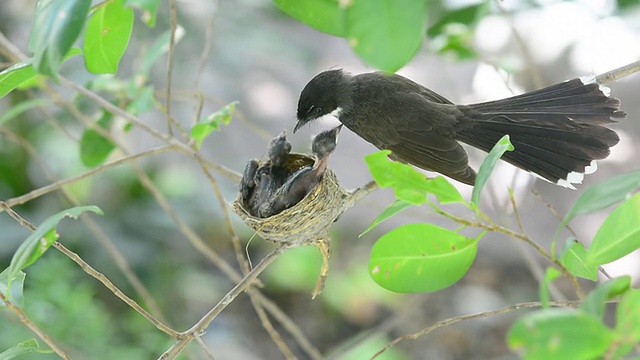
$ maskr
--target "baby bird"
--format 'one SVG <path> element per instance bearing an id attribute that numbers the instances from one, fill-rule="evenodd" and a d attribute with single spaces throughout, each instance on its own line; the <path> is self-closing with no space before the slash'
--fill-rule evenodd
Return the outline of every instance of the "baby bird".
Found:
<path id="1" fill-rule="evenodd" d="M 334 129 L 322 132 L 315 137 L 312 143 L 312 151 L 316 159 L 313 166 L 303 168 L 294 173 L 270 198 L 259 207 L 258 212 L 258 216 L 264 218 L 277 214 L 301 201 L 320 181 L 327 167 L 330 154 L 335 150 L 337 143 L 338 135 L 342 126 L 341 124 Z"/>

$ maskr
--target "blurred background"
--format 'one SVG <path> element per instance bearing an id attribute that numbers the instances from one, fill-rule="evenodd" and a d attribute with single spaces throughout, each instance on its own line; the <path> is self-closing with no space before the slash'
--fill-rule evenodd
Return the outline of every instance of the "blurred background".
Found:
<path id="1" fill-rule="evenodd" d="M 424 207 L 410 208 L 361 237 L 357 236 L 394 200 L 392 190 L 377 190 L 346 212 L 332 228 L 332 259 L 325 291 L 313 301 L 310 296 L 322 260 L 316 248 L 294 249 L 282 256 L 262 275 L 263 292 L 294 321 L 326 359 L 367 359 L 396 337 L 412 333 L 441 320 L 538 299 L 538 283 L 547 263 L 525 244 L 498 234 L 489 234 L 481 241 L 477 258 L 469 273 L 452 287 L 430 294 L 395 294 L 379 288 L 367 275 L 369 251 L 377 238 L 398 225 L 423 221 L 454 229 L 458 227 Z M 206 139 L 200 153 L 206 158 L 240 173 L 249 159 L 264 156 L 269 140 L 286 128 L 295 152 L 308 152 L 312 136 L 336 123 L 313 124 L 292 136 L 298 93 L 315 74 L 332 67 L 356 73 L 373 71 L 356 56 L 344 39 L 324 34 L 293 20 L 268 0 L 207 1 L 177 0 L 178 23 L 185 32 L 176 47 L 172 87 L 172 116 L 189 128 L 194 122 L 200 89 L 204 93 L 203 114 L 210 114 L 232 101 L 239 101 L 231 123 Z M 474 26 L 458 24 L 439 36 L 427 39 L 416 57 L 398 72 L 458 103 L 472 103 L 505 97 L 580 76 L 605 72 L 640 59 L 640 5 L 634 0 L 531 1 L 507 0 L 490 3 L 491 11 Z M 145 286 L 174 329 L 187 329 L 235 285 L 188 242 L 128 165 L 121 165 L 74 183 L 65 188 L 79 203 L 98 205 L 106 215 L 91 216 Z M 76 359 L 156 359 L 172 341 L 53 248 L 26 272 L 25 312 Z M 507 164 L 500 164 L 490 179 L 483 202 L 484 210 L 496 221 L 517 231 L 517 224 L 506 188 L 512 187 L 526 234 L 547 248 L 560 222 L 553 212 L 563 215 L 585 188 L 607 178 L 640 168 L 636 155 L 640 131 L 640 76 L 635 75 L 610 84 L 613 96 L 619 98 L 629 118 L 613 127 L 622 139 L 595 174 L 588 176 L 576 192 L 543 182 Z M 62 108 L 52 106 L 47 110 L 55 122 L 32 110 L 0 127 L 0 200 L 8 200 L 61 179 L 67 179 L 88 171 L 79 158 L 78 141 L 85 127 Z M 237 268 L 230 237 L 211 184 L 196 162 L 175 151 L 143 157 L 139 163 L 177 212 L 214 249 Z M 523 311 L 453 324 L 422 337 L 400 343 L 379 358 L 398 359 L 515 359 L 505 344 L 505 333 Z M 217 359 L 277 359 L 283 357 L 262 326 L 246 295 L 241 295 L 212 323 L 203 339 Z M 138 301 L 135 291 L 101 241 L 97 241 L 83 222 L 67 220 L 59 227 L 60 241 Z M 344 187 L 351 190 L 372 179 L 362 158 L 376 149 L 345 129 L 330 163 Z M 133 36 L 116 77 L 129 78 L 150 44 L 170 27 L 168 5 L 162 1 L 154 29 L 136 20 Z M 36 1 L 0 1 L 0 31 L 25 54 Z M 34 224 L 71 205 L 58 193 L 50 193 L 13 209 Z M 0 215 L 0 264 L 3 269 L 29 232 L 4 213 Z M 34 336 L 7 311 L 0 313 L 0 352 Z M 233 225 L 254 264 L 274 247 L 256 236 L 233 214 Z M 117 128 L 111 130 L 132 154 L 162 144 L 137 127 L 127 132 Z M 579 217 L 570 223 L 580 240 L 588 243 L 608 212 Z M 631 273 L 637 286 L 640 269 L 640 253 L 636 252 L 606 267 L 611 276 Z M 151 70 L 156 99 L 164 104 L 168 64 L 164 56 Z M 97 77 L 86 72 L 79 56 L 63 64 L 62 75 L 82 84 Z M 466 0 L 429 1 L 429 18 L 434 21 L 448 11 L 474 3 Z M 229 204 L 237 196 L 237 182 L 215 173 L 224 198 Z M 165 114 L 157 110 L 139 115 L 148 126 L 166 132 Z M 0 100 L 0 114 L 32 94 L 18 91 Z M 560 280 L 553 295 L 558 300 L 575 298 L 569 286 Z M 486 154 L 469 149 L 472 164 L 477 168 Z M 284 339 L 301 359 L 306 357 L 284 330 Z M 200 54 L 208 41 L 212 48 L 200 72 Z M 453 36 L 471 48 L 468 52 L 450 47 Z M 62 95 L 85 106 L 68 88 L 58 88 Z M 472 188 L 452 181 L 467 199 Z M 192 344 L 190 359 L 202 358 L 201 352 Z M 0 70 L 12 64 L 8 59 L 0 57 Z M 38 354 L 20 358 L 56 358 Z M 110 158 L 123 156 L 117 150 Z"/>

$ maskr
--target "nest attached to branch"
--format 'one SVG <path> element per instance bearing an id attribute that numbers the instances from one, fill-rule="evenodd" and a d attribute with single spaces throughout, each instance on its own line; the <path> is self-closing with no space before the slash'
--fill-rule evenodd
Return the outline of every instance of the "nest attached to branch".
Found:
<path id="1" fill-rule="evenodd" d="M 323 255 L 323 264 L 320 275 L 312 294 L 314 298 L 322 289 L 328 273 L 328 262 L 330 254 L 329 237 L 329 229 L 332 223 L 350 206 L 349 197 L 350 193 L 341 187 L 334 172 L 328 169 L 324 172 L 321 180 L 300 202 L 278 214 L 265 218 L 260 218 L 250 215 L 247 209 L 243 207 L 244 202 L 241 192 L 232 205 L 233 211 L 251 228 L 266 240 L 279 244 L 292 246 L 309 245 L 317 246 Z M 312 166 L 315 159 L 309 155 L 296 153 L 290 153 L 285 167 L 294 172 L 305 166 Z M 259 164 L 269 164 L 268 160 Z"/>

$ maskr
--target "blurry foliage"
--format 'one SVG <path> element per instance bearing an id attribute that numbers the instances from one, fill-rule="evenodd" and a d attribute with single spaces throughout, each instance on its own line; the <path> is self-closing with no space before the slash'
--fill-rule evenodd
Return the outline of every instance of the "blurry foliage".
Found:
<path id="1" fill-rule="evenodd" d="M 52 90 L 50 79 L 60 82 L 59 68 L 73 57 L 81 54 L 88 72 L 81 75 L 87 89 L 100 93 L 103 99 L 135 116 L 152 111 L 165 115 L 163 106 L 156 100 L 157 89 L 150 81 L 152 68 L 169 50 L 170 31 L 148 36 L 148 46 L 127 76 L 116 75 L 131 38 L 136 13 L 147 27 L 155 26 L 160 0 L 106 0 L 90 9 L 90 2 L 82 0 L 39 0 L 28 45 L 34 57 L 0 71 L 0 97 L 12 104 L 12 110 L 0 116 L 0 124 L 14 140 L 0 139 L 0 199 L 10 199 L 48 184 L 34 157 L 28 151 L 30 145 L 53 165 L 67 162 L 60 172 L 67 178 L 69 169 L 101 168 L 118 149 L 116 136 L 128 135 L 135 125 L 83 96 L 74 95 L 71 102 L 90 122 L 77 126 L 73 110 L 53 108 L 51 101 L 29 100 Z M 473 239 L 431 224 L 415 224 L 397 229 L 383 236 L 374 247 L 369 274 L 366 268 L 343 269 L 345 274 L 329 283 L 321 299 L 325 314 L 342 316 L 343 324 L 367 324 L 383 314 L 381 306 L 395 307 L 397 295 L 374 286 L 370 277 L 387 289 L 404 292 L 435 291 L 458 282 L 474 261 L 479 240 L 486 231 L 506 232 L 480 211 L 480 192 L 496 161 L 510 146 L 507 138 L 498 143 L 481 168 L 471 202 L 465 201 L 457 190 L 443 178 L 428 179 L 408 165 L 390 162 L 383 151 L 366 158 L 373 176 L 381 187 L 392 187 L 398 199 L 366 231 L 410 206 L 426 205 L 437 213 L 455 221 L 460 220 L 446 210 L 453 204 L 464 205 L 470 219 L 462 219 L 463 227 L 478 227 L 482 233 Z M 47 249 L 59 238 L 58 223 L 69 211 L 74 217 L 86 210 L 98 212 L 96 207 L 77 207 L 58 213 L 48 200 L 32 200 L 17 209 L 21 214 L 36 206 L 55 216 L 36 215 L 49 219 L 16 249 L 11 263 L 1 259 L 0 292 L 76 358 L 127 359 L 152 359 L 175 342 L 97 283 L 68 258 Z M 273 0 L 278 7 L 291 16 L 323 32 L 344 38 L 363 61 L 385 71 L 396 71 L 412 59 L 426 41 L 433 50 L 462 60 L 477 57 L 471 43 L 474 27 L 490 10 L 490 0 L 448 9 L 446 2 L 403 1 Z M 204 285 L 194 269 L 201 264 L 188 257 L 195 252 L 185 240 L 175 241 L 168 214 L 142 204 L 153 199 L 135 172 L 117 170 L 76 183 L 66 189 L 71 197 L 81 201 L 99 199 L 113 230 L 125 239 L 117 245 L 124 249 L 131 266 L 157 296 L 160 307 L 171 310 L 169 321 L 186 328 L 191 320 L 182 315 L 192 307 L 209 308 L 199 296 L 222 297 L 229 281 L 216 278 Z M 521 317 L 510 330 L 508 345 L 528 358 L 588 358 L 614 354 L 617 359 L 629 353 L 640 339 L 640 297 L 624 277 L 596 286 L 577 310 L 545 308 Z M 640 201 L 638 172 L 631 172 L 587 189 L 568 213 L 561 229 L 575 216 L 601 210 L 619 203 L 606 219 L 589 249 L 571 239 L 557 255 L 554 248 L 544 255 L 571 280 L 581 277 L 594 280 L 599 267 L 640 248 Z M 202 194 L 186 173 L 167 175 L 185 169 L 162 169 L 155 164 L 145 166 L 145 173 L 193 223 L 208 225 L 208 240 L 219 250 L 231 246 L 220 219 L 210 214 L 196 214 L 189 201 L 179 198 L 185 194 Z M 271 293 L 296 292 L 307 295 L 321 262 L 314 248 L 294 250 L 280 257 L 263 276 Z M 47 350 L 10 310 L 1 308 L 0 335 L 0 357 L 10 358 L 28 352 L 39 358 L 58 358 Z M 211 133 L 231 121 L 237 102 L 232 102 L 203 117 L 190 130 L 179 129 L 196 152 Z M 342 354 L 344 359 L 365 359 L 383 348 L 391 340 L 377 335 L 361 341 L 343 338 L 342 346 L 358 343 Z M 103 250 L 81 234 L 64 238 L 75 244 L 87 261 L 105 262 Z M 610 299 L 619 299 L 614 326 L 603 321 L 603 308 Z M 57 128 L 72 132 L 72 148 L 67 140 L 53 143 L 48 115 Z M 107 259 L 104 272 L 131 293 L 135 292 Z M 541 283 L 540 300 L 548 306 L 548 285 L 562 272 L 555 270 Z M 378 358 L 403 359 L 407 356 L 392 348 Z M 637 5 L 637 0 L 617 0 L 621 10 Z M 136 242 L 142 233 L 158 241 L 149 245 Z M 40 109 L 36 120 L 24 114 Z M 72 48 L 84 34 L 83 48 Z M 177 43 L 184 34 L 179 27 L 174 39 Z M 178 248 L 183 259 L 172 256 Z"/>

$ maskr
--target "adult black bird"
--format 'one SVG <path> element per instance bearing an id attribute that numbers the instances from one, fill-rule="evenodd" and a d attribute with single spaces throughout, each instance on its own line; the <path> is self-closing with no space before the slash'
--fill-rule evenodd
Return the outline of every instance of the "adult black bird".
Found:
<path id="1" fill-rule="evenodd" d="M 391 150 L 393 159 L 412 164 L 423 169 L 438 172 L 466 184 L 473 185 L 477 174 L 469 165 L 467 154 L 459 141 L 488 152 L 504 134 L 509 134 L 515 150 L 504 154 L 502 159 L 553 183 L 575 189 L 573 183 L 581 183 L 583 176 L 596 170 L 595 160 L 606 158 L 610 152 L 609 148 L 618 143 L 619 135 L 604 126 L 626 117 L 626 113 L 620 110 L 620 100 L 609 97 L 609 89 L 595 82 L 595 77 L 575 79 L 524 94 L 500 100 L 468 105 L 456 105 L 442 96 L 402 76 L 378 72 L 352 75 L 339 69 L 321 72 L 303 88 L 298 102 L 296 131 L 305 124 L 329 114 L 336 116 L 342 124 L 378 148 Z"/>

